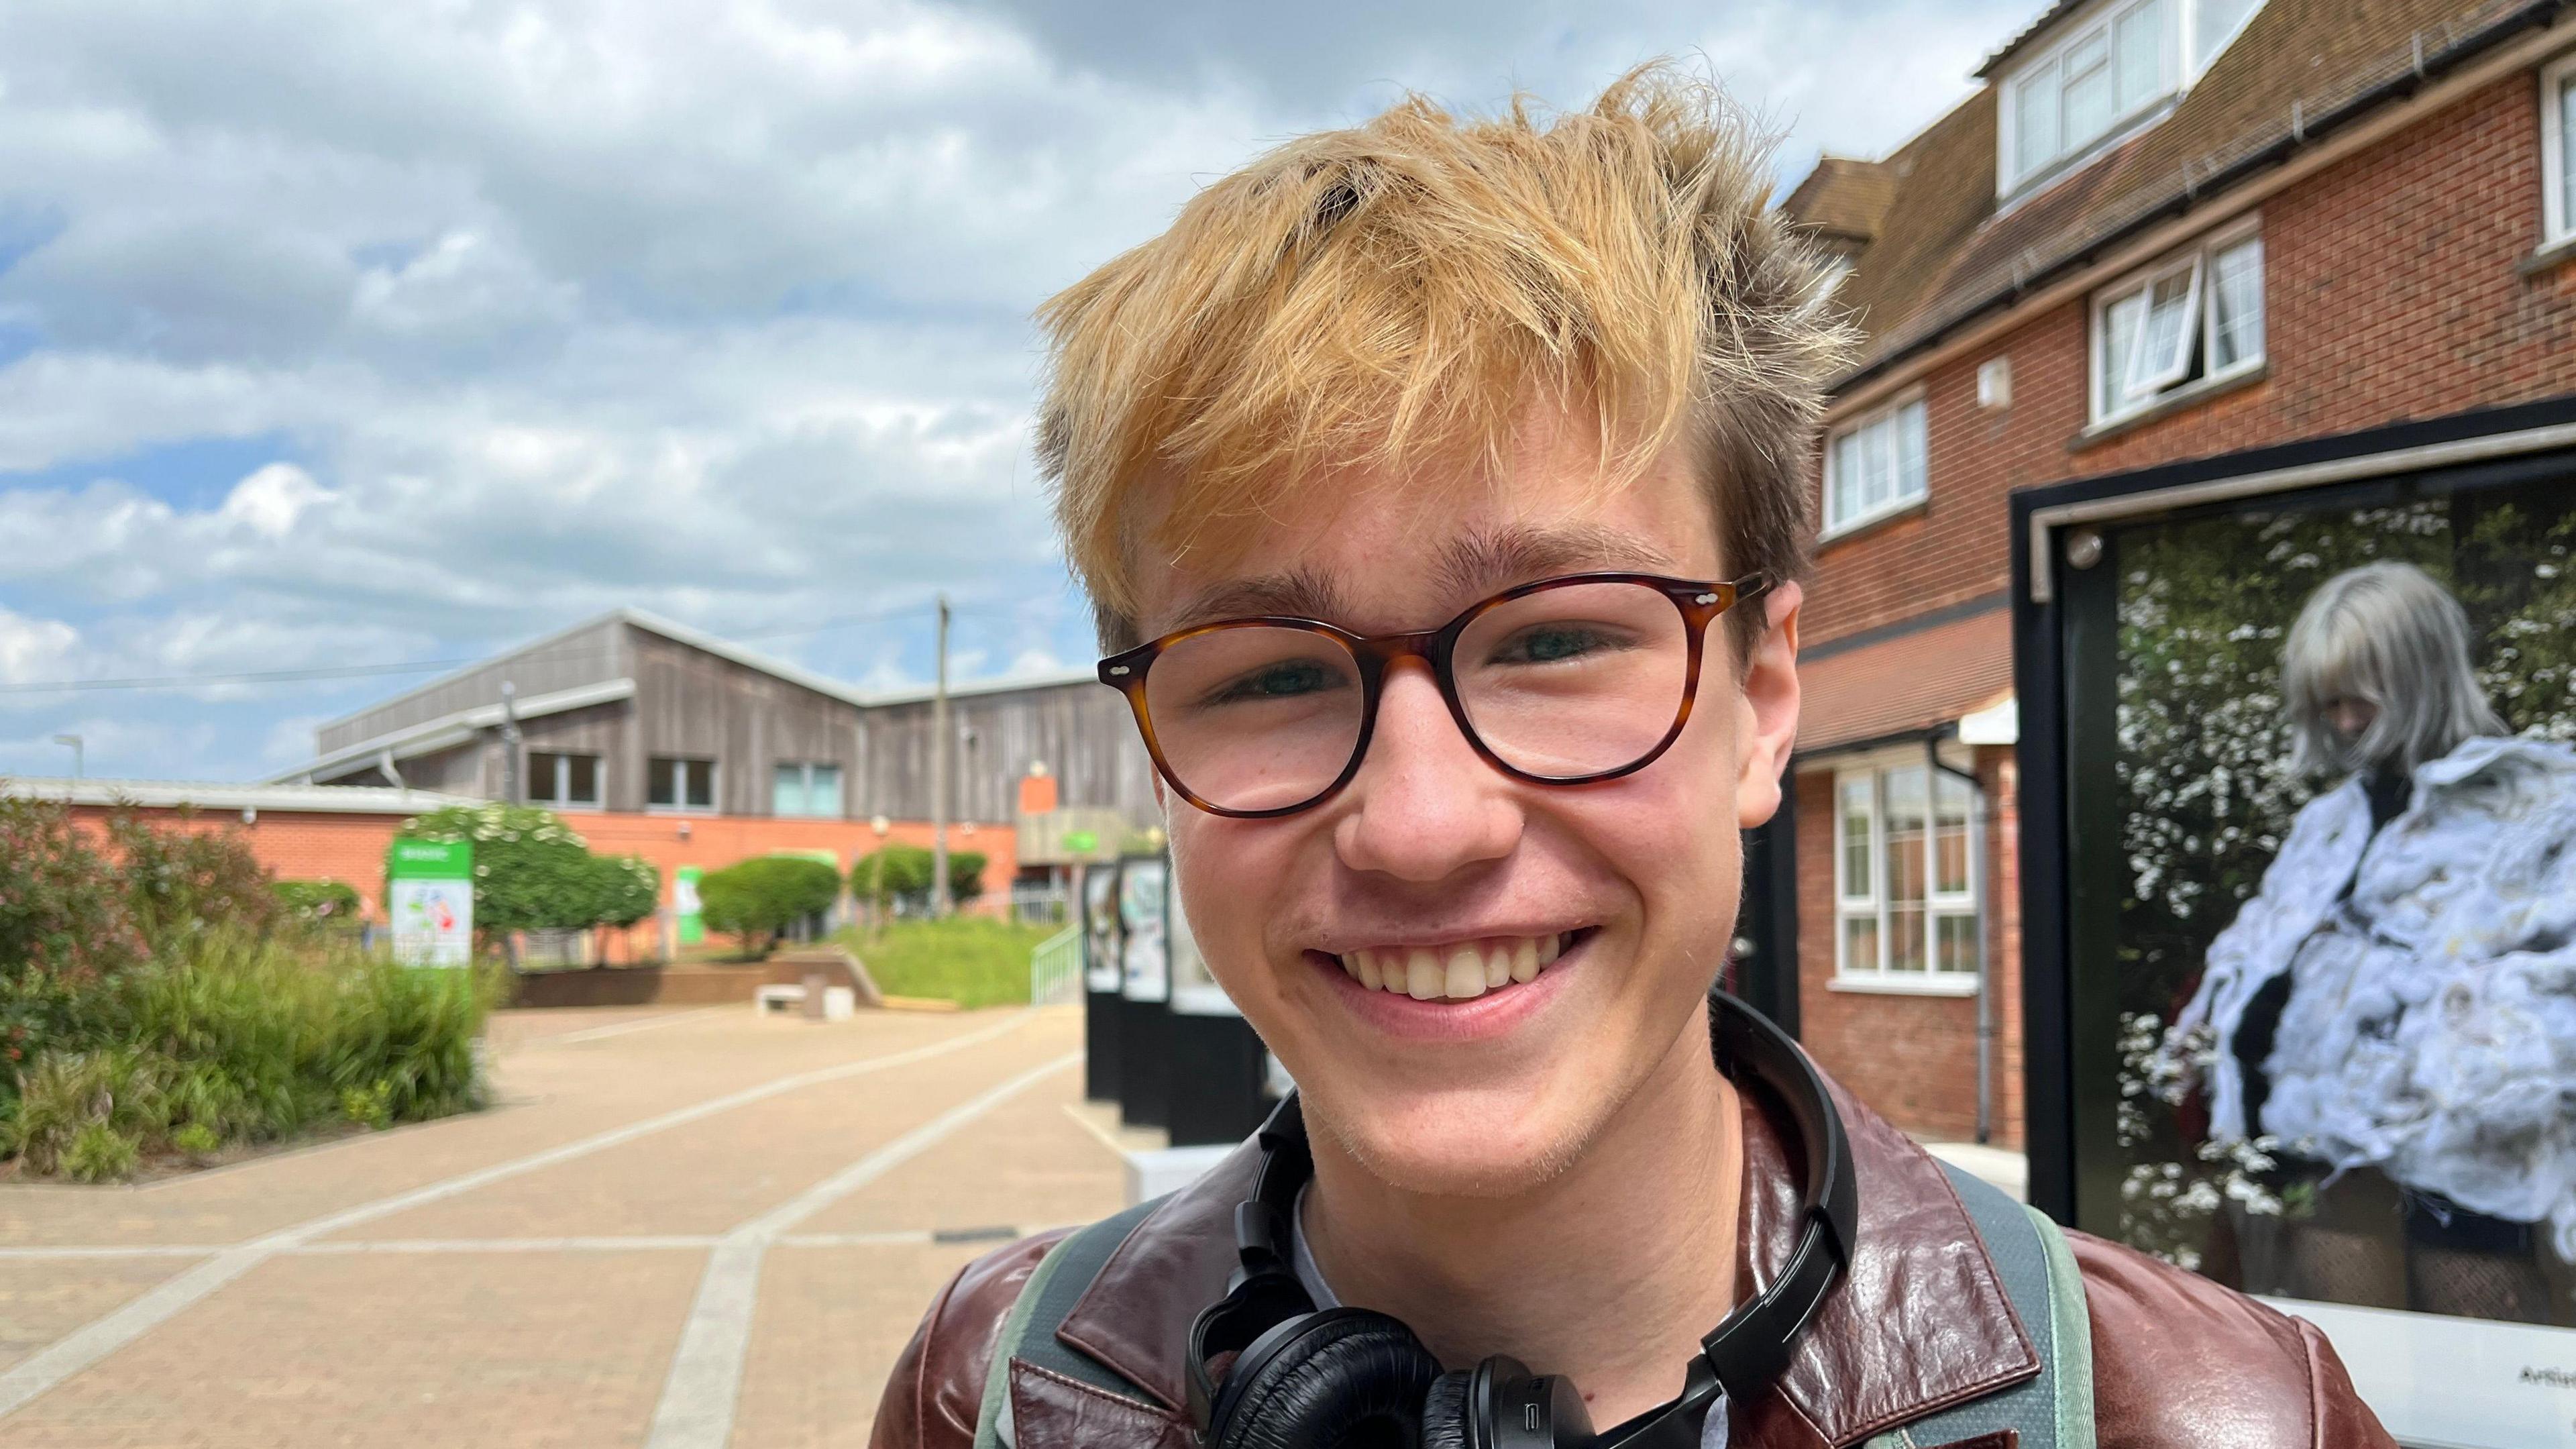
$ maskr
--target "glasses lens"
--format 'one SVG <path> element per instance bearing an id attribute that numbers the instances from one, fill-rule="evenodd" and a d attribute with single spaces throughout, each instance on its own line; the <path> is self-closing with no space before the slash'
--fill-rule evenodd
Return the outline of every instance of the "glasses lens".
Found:
<path id="1" fill-rule="evenodd" d="M 1479 738 L 1506 763 L 1533 776 L 1564 778 L 1616 771 L 1645 758 L 1671 729 L 1680 713 L 1688 680 L 1689 640 L 1683 614 L 1662 590 L 1642 584 L 1604 582 L 1545 589 L 1504 603 L 1477 617 L 1458 638 L 1451 665 L 1459 700 Z"/>
<path id="2" fill-rule="evenodd" d="M 1349 763 L 1361 734 L 1364 692 L 1356 660 L 1336 638 L 1307 630 L 1247 624 L 1192 636 L 1165 650 L 1150 666 L 1145 687 L 1148 716 L 1165 764 L 1191 794 L 1220 809 L 1247 811 L 1282 809 L 1304 804 L 1331 785 Z"/>

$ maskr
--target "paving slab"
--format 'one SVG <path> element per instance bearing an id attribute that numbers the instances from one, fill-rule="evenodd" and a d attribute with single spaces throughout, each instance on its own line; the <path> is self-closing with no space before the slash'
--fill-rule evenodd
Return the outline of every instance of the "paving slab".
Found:
<path id="1" fill-rule="evenodd" d="M 924 1311 L 948 1279 L 968 1261 L 995 1246 L 989 1242 L 836 1248 L 779 1248 L 768 1257 L 761 1283 L 762 1312 L 749 1348 L 731 1449 L 840 1449 L 865 1443 L 888 1374 Z"/>
<path id="2" fill-rule="evenodd" d="M 1031 1091 L 813 1218 L 801 1231 L 817 1233 L 864 1233 L 930 1227 L 952 1230 L 1003 1226 L 1022 1232 L 1103 1218 L 1125 1207 L 1123 1159 L 1067 1112 L 1082 1092 L 1078 1074 L 1070 1073 Z"/>
<path id="3" fill-rule="evenodd" d="M 42 1260 L 0 1259 L 0 1369 L 4 1369 L 83 1324 L 115 1308 L 193 1265 L 194 1258 L 130 1258 L 106 1260 Z"/>

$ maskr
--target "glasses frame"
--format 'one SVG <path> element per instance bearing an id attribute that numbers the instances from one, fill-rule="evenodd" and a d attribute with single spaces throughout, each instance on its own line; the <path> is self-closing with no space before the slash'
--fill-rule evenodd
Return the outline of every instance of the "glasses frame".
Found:
<path id="1" fill-rule="evenodd" d="M 1156 770 L 1174 792 L 1203 812 L 1231 819 L 1269 819 L 1299 813 L 1328 801 L 1355 778 L 1372 741 L 1386 675 L 1399 660 L 1421 659 L 1430 671 L 1452 718 L 1471 747 L 1486 762 L 1510 778 L 1546 786 L 1578 786 L 1616 779 L 1644 769 L 1669 749 L 1687 725 L 1696 696 L 1708 626 L 1739 604 L 1769 592 L 1775 581 L 1758 573 L 1733 581 L 1690 580 L 1640 572 L 1606 571 L 1554 576 L 1507 589 L 1470 606 L 1436 629 L 1371 636 L 1361 635 L 1321 620 L 1291 616 L 1256 616 L 1221 620 L 1178 630 L 1098 661 L 1097 678 L 1125 696 Z M 1617 768 L 1569 776 L 1542 775 L 1513 766 L 1485 742 L 1469 718 L 1453 679 L 1452 656 L 1459 637 L 1484 614 L 1511 602 L 1555 589 L 1608 583 L 1645 586 L 1661 592 L 1683 617 L 1687 646 L 1687 668 L 1674 719 L 1660 739 L 1639 758 Z M 1351 756 L 1335 779 L 1312 796 L 1291 805 L 1258 810 L 1228 808 L 1208 802 L 1189 787 L 1166 758 L 1155 731 L 1146 694 L 1147 675 L 1162 654 L 1196 637 L 1251 627 L 1295 629 L 1324 635 L 1340 643 L 1358 664 L 1363 688 L 1361 721 Z"/>

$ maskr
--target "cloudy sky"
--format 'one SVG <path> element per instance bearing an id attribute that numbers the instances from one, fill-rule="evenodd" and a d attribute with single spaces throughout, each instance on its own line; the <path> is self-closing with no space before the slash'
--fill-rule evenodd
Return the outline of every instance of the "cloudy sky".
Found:
<path id="1" fill-rule="evenodd" d="M 1820 150 L 1879 155 L 1964 93 L 1977 60 L 2027 20 L 2039 1 L 1312 0 L 1296 5 L 1120 0 L 760 0 L 699 4 L 612 0 L 9 1 L 0 7 L 0 773 L 67 773 L 57 732 L 82 735 L 94 776 L 252 778 L 309 756 L 312 724 L 424 679 L 427 673 L 69 692 L 56 683 L 344 669 L 466 659 L 622 604 L 645 607 L 857 681 L 891 685 L 928 677 L 931 595 L 957 601 L 957 670 L 966 677 L 1088 662 L 1087 626 L 1050 541 L 1026 442 L 1037 359 L 1027 313 L 1040 298 L 1163 225 L 1196 187 L 1288 134 L 1362 119 L 1410 88 L 1474 109 L 1520 90 L 1573 104 L 1637 59 L 1673 53 L 1717 74 L 1785 134 L 1778 170 L 1792 182 Z"/>

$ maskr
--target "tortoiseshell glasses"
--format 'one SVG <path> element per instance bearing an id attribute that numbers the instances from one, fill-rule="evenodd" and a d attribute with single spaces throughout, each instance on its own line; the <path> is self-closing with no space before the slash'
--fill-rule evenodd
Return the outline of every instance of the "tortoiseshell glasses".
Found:
<path id="1" fill-rule="evenodd" d="M 1389 668 L 1406 657 L 1424 660 L 1465 739 L 1486 761 L 1513 778 L 1548 785 L 1583 785 L 1631 774 L 1656 760 L 1683 732 L 1695 696 L 1708 626 L 1734 606 L 1768 591 L 1769 580 L 1693 581 L 1640 573 L 1596 572 L 1551 578 L 1506 590 L 1468 608 L 1435 630 L 1365 637 L 1321 621 L 1294 617 L 1242 617 L 1179 630 L 1099 662 L 1098 678 L 1125 695 L 1157 768 L 1174 791 L 1201 810 L 1232 818 L 1270 818 L 1308 809 L 1331 797 L 1355 776 L 1366 753 Z"/>

